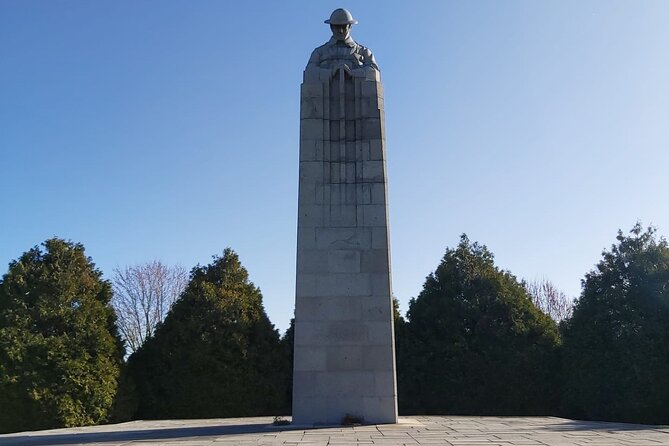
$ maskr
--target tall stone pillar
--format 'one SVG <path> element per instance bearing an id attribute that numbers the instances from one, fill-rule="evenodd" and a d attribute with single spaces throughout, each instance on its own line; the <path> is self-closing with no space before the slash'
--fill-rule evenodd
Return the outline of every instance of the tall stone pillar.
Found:
<path id="1" fill-rule="evenodd" d="M 339 424 L 346 415 L 361 418 L 367 423 L 395 423 L 397 419 L 396 384 L 390 266 L 384 126 L 383 93 L 378 67 L 371 52 L 351 39 L 349 29 L 355 22 L 348 11 L 339 9 L 325 22 L 331 25 L 333 36 L 329 42 L 314 51 L 305 70 L 301 93 L 300 149 L 293 408 L 293 423 L 298 424 Z"/>

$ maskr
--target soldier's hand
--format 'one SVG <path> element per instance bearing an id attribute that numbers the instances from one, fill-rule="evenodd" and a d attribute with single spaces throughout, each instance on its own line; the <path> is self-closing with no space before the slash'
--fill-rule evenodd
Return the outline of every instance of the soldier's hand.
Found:
<path id="1" fill-rule="evenodd" d="M 334 77 L 338 72 L 338 71 L 342 69 L 350 75 L 352 74 L 351 69 L 348 65 L 348 64 L 342 62 L 332 68 L 331 76 Z"/>

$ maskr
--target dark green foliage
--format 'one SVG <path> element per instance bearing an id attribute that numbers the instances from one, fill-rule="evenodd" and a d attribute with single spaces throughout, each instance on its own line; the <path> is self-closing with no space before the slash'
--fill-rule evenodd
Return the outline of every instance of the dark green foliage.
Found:
<path id="1" fill-rule="evenodd" d="M 393 296 L 392 298 L 393 316 L 394 322 L 395 324 L 404 322 L 404 320 L 401 315 L 399 307 L 399 302 L 397 298 Z"/>
<path id="2" fill-rule="evenodd" d="M 406 337 L 406 329 L 407 323 L 399 311 L 399 302 L 397 298 L 393 296 L 392 301 L 393 308 L 394 330 L 395 353 L 396 359 L 396 372 L 398 376 L 398 382 L 401 380 L 399 376 L 405 372 L 409 371 L 410 367 L 401 367 L 400 357 L 403 361 L 406 357 L 405 349 L 407 348 Z M 408 382 L 405 378 L 402 382 Z"/>
<path id="3" fill-rule="evenodd" d="M 638 223 L 626 237 L 620 230 L 617 237 L 618 243 L 606 252 L 596 268 L 585 276 L 582 293 L 574 308 L 573 317 L 564 324 L 564 403 L 568 416 L 589 419 L 649 423 L 669 423 L 669 247 L 664 239 L 656 240 L 652 227 L 644 231 Z"/>
<path id="4" fill-rule="evenodd" d="M 553 412 L 558 403 L 559 339 L 556 325 L 549 317 L 535 308 L 523 287 L 514 276 L 495 267 L 492 255 L 485 246 L 472 243 L 463 235 L 457 249 L 448 249 L 440 265 L 427 279 L 418 298 L 411 300 L 406 324 L 400 324 L 398 332 L 398 359 L 399 401 L 401 413 L 502 415 L 521 414 L 544 414 Z"/>
<path id="5" fill-rule="evenodd" d="M 288 372 L 285 376 L 284 387 L 284 401 L 285 399 L 284 407 L 281 413 L 289 414 L 292 413 L 292 401 L 293 379 L 294 347 L 294 340 L 295 322 L 294 318 L 291 318 L 290 325 L 281 340 L 281 350 L 283 355 L 285 356 L 288 368 Z"/>
<path id="6" fill-rule="evenodd" d="M 286 379 L 290 365 L 281 347 L 279 335 L 270 322 L 263 307 L 261 293 L 248 279 L 248 274 L 233 251 L 227 248 L 222 257 L 215 257 L 211 265 L 195 267 L 191 273 L 190 282 L 155 333 L 129 360 L 127 385 L 136 389 L 136 418 L 187 418 L 249 416 L 281 413 L 286 407 Z M 124 401 L 134 400 L 126 395 Z"/>
<path id="7" fill-rule="evenodd" d="M 82 245 L 54 238 L 43 243 L 44 250 L 35 247 L 10 264 L 8 272 L 0 283 L 0 432 L 27 430 L 94 424 L 106 421 L 115 394 L 122 355 L 122 346 L 115 324 L 115 316 L 110 304 L 112 294 L 110 283 L 101 279 L 101 274 L 86 256 Z"/>

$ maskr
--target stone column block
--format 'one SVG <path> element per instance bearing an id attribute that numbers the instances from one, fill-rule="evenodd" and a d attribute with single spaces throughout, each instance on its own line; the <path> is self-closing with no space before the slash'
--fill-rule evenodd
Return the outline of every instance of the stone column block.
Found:
<path id="1" fill-rule="evenodd" d="M 374 139 L 369 141 L 370 153 L 370 160 L 377 160 L 375 161 L 385 160 L 385 153 L 383 145 L 383 140 L 379 139 Z"/>
<path id="2" fill-rule="evenodd" d="M 322 372 L 327 370 L 327 357 L 326 350 L 319 346 L 315 347 L 304 346 L 300 349 L 300 353 L 295 357 L 294 364 L 294 372 L 298 373 L 301 372 Z M 313 374 L 304 374 L 308 377 L 313 377 Z"/>
<path id="3" fill-rule="evenodd" d="M 318 139 L 322 140 L 324 137 L 324 123 L 323 119 L 306 118 L 301 120 L 300 135 L 300 140 L 311 140 Z"/>
<path id="4" fill-rule="evenodd" d="M 332 250 L 327 252 L 327 266 L 328 270 L 337 273 L 357 273 L 361 272 L 361 254 L 363 255 L 366 253 L 356 250 Z M 323 257 L 322 252 L 318 253 Z M 369 271 L 373 273 L 377 271 Z"/>
<path id="5" fill-rule="evenodd" d="M 385 167 L 383 161 L 363 161 L 362 165 L 363 169 L 362 174 L 362 181 L 367 182 L 379 182 L 383 183 L 385 180 Z"/>
<path id="6" fill-rule="evenodd" d="M 315 322 L 340 321 L 359 321 L 363 319 L 363 315 L 373 311 L 371 308 L 362 308 L 367 299 L 361 299 L 356 296 L 315 297 L 310 295 L 307 297 L 296 297 L 297 309 L 295 316 L 301 321 Z"/>
<path id="7" fill-rule="evenodd" d="M 379 227 L 384 227 L 387 225 L 385 224 L 387 217 L 387 210 L 385 205 L 371 204 L 373 205 L 362 205 L 358 207 L 362 212 L 362 226 Z"/>

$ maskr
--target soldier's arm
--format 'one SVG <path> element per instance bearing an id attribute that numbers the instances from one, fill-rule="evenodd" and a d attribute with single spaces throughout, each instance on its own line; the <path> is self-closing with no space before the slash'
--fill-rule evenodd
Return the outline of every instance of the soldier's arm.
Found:
<path id="1" fill-rule="evenodd" d="M 353 76 L 361 78 L 365 78 L 369 80 L 379 80 L 379 69 L 377 64 L 371 51 L 367 48 L 361 45 L 358 51 L 361 56 L 362 66 L 353 70 Z"/>
<path id="2" fill-rule="evenodd" d="M 372 53 L 368 48 L 364 47 L 362 47 L 361 51 L 364 57 L 363 58 L 363 66 L 368 66 L 378 71 L 379 71 L 379 68 Z"/>
<path id="3" fill-rule="evenodd" d="M 304 81 L 311 82 L 320 81 L 324 80 L 329 79 L 330 75 L 330 69 L 326 69 L 319 67 L 322 59 L 320 48 L 316 48 L 312 53 L 304 72 Z"/>
<path id="4" fill-rule="evenodd" d="M 321 60 L 321 56 L 318 48 L 312 52 L 312 53 L 305 69 L 306 70 L 312 69 L 315 68 L 320 68 L 319 65 Z"/>

